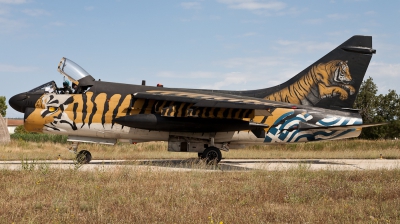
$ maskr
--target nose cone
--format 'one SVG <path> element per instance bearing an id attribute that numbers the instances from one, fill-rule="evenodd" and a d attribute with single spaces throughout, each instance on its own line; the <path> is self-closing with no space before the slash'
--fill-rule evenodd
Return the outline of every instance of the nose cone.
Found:
<path id="1" fill-rule="evenodd" d="M 22 113 L 24 113 L 26 107 L 25 106 L 25 101 L 27 98 L 27 97 L 26 93 L 21 93 L 14 96 L 9 99 L 9 104 L 13 109 Z"/>
<path id="2" fill-rule="evenodd" d="M 37 100 L 40 98 L 41 94 L 35 94 L 25 93 L 21 93 L 14 96 L 9 99 L 9 105 L 14 109 L 19 112 L 24 113 L 27 107 L 28 108 L 34 108 Z"/>

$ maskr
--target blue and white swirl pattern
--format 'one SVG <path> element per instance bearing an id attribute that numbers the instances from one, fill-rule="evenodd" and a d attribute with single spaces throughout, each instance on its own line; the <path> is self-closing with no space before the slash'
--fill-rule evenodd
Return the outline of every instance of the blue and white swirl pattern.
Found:
<path id="1" fill-rule="evenodd" d="M 300 122 L 306 122 L 312 120 L 313 116 L 307 113 L 299 114 L 295 117 L 286 120 L 283 124 L 279 124 L 283 119 L 294 113 L 288 113 L 279 118 L 270 129 L 266 135 L 264 142 L 302 142 L 320 140 L 325 140 L 330 139 L 341 138 L 350 133 L 355 131 L 357 129 L 351 128 L 344 130 L 329 130 L 329 129 L 314 131 L 316 130 L 298 130 L 297 128 Z M 314 123 L 319 126 L 329 127 L 330 126 L 338 126 L 357 125 L 362 124 L 362 119 L 358 118 L 340 117 L 331 117 L 327 118 L 324 118 Z"/>

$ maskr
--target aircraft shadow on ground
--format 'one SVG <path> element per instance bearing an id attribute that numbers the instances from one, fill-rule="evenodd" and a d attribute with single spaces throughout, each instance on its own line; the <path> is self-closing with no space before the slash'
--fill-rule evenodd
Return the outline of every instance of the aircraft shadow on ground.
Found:
<path id="1" fill-rule="evenodd" d="M 253 170 L 258 168 L 251 168 L 239 166 L 242 164 L 258 164 L 261 166 L 267 166 L 270 164 L 290 164 L 309 165 L 313 164 L 330 165 L 350 165 L 346 164 L 334 162 L 317 160 L 296 160 L 292 161 L 288 160 L 278 160 L 268 161 L 252 160 L 226 161 L 222 160 L 218 165 L 207 165 L 199 159 L 193 158 L 191 159 L 153 159 L 136 161 L 112 162 L 91 162 L 91 164 L 114 165 L 141 165 L 156 166 L 170 168 L 198 169 L 212 170 L 233 171 L 240 171 Z"/>
<path id="2" fill-rule="evenodd" d="M 327 161 L 322 161 L 318 159 L 310 160 L 311 159 L 299 160 L 278 160 L 280 159 L 272 160 L 266 160 L 268 161 L 262 160 L 255 160 L 247 159 L 249 160 L 233 161 L 226 161 L 223 163 L 231 163 L 235 164 L 242 163 L 240 164 L 251 163 L 260 163 L 271 164 L 275 163 L 288 164 L 296 164 L 294 163 L 303 164 L 315 164 L 334 165 L 345 165 L 342 163 Z"/>
<path id="3" fill-rule="evenodd" d="M 135 161 L 113 162 L 106 162 L 108 163 L 97 162 L 92 164 L 117 165 L 115 164 L 122 165 L 132 165 L 149 166 L 153 166 L 169 168 L 193 169 L 210 170 L 234 171 L 245 170 L 251 170 L 253 169 L 243 167 L 235 166 L 235 164 L 226 164 L 222 162 L 217 165 L 208 165 L 203 161 L 199 159 L 195 158 L 189 159 L 154 159 Z"/>
<path id="4" fill-rule="evenodd" d="M 113 161 L 101 161 L 99 160 L 90 162 L 89 166 L 90 165 L 115 166 L 115 165 L 124 166 L 134 165 L 139 166 L 153 166 L 169 168 L 173 168 L 206 170 L 234 171 L 247 171 L 269 166 L 271 164 L 299 164 L 299 166 L 304 165 L 320 164 L 323 165 L 352 165 L 338 162 L 322 161 L 318 159 L 310 160 L 289 160 L 285 159 L 267 160 L 255 160 L 250 159 L 238 160 L 223 160 L 217 165 L 208 165 L 203 161 L 197 158 L 190 158 L 188 159 L 149 159 L 145 160 Z M 62 160 L 57 162 L 53 161 L 36 161 L 33 163 L 40 164 L 74 164 L 74 161 L 68 160 Z M 250 167 L 244 167 L 243 164 L 257 164 L 256 166 Z M 3 162 L 2 164 L 8 165 L 17 163 L 13 162 Z"/>

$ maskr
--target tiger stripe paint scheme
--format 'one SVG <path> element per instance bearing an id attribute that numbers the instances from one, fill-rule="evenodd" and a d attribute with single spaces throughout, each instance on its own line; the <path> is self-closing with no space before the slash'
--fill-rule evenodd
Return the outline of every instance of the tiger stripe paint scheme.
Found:
<path id="1" fill-rule="evenodd" d="M 115 118 L 121 117 L 129 115 L 159 113 L 165 116 L 179 117 L 183 116 L 187 117 L 194 116 L 202 118 L 227 119 L 243 119 L 262 124 L 267 124 L 270 128 L 264 129 L 267 134 L 263 142 L 269 143 L 276 142 L 292 142 L 331 139 L 342 137 L 355 136 L 360 132 L 355 129 L 351 129 L 344 131 L 321 131 L 315 132 L 294 130 L 293 127 L 298 126 L 300 122 L 310 122 L 314 117 L 308 114 L 306 110 L 302 109 L 274 108 L 270 112 L 272 116 L 254 116 L 254 111 L 249 110 L 226 108 L 203 108 L 190 109 L 194 103 L 183 103 L 168 101 L 160 101 L 144 99 L 136 99 L 130 94 L 123 96 L 120 94 L 111 94 L 101 93 L 96 95 L 92 92 L 88 92 L 84 94 L 61 95 L 57 94 L 44 94 L 36 103 L 37 108 L 25 118 L 25 127 L 29 131 L 66 134 L 77 135 L 98 136 L 98 132 L 105 133 L 105 132 L 112 133 L 109 137 L 133 138 L 129 133 L 131 128 L 114 123 Z M 360 118 L 338 116 L 332 115 L 328 118 L 324 114 L 322 118 L 321 113 L 317 113 L 317 115 L 312 123 L 320 126 L 345 125 L 350 123 L 344 121 L 353 120 L 351 124 L 361 124 L 362 122 Z M 169 111 L 172 108 L 178 108 L 172 113 L 166 113 L 161 108 L 165 106 Z M 331 120 L 335 121 L 342 118 L 343 122 L 331 122 Z M 250 135 L 252 134 L 247 130 L 241 131 Z M 188 110 L 193 110 L 192 114 L 187 113 Z"/>
<path id="2" fill-rule="evenodd" d="M 181 88 L 163 88 L 152 86 L 97 81 L 77 64 L 65 58 L 60 61 L 59 71 L 69 79 L 73 78 L 74 74 L 65 74 L 64 68 L 72 67 L 71 71 L 79 71 L 80 78 L 72 81 L 78 85 L 76 94 L 59 94 L 52 92 L 57 89 L 54 81 L 42 85 L 30 91 L 13 96 L 9 102 L 14 109 L 24 113 L 25 127 L 28 131 L 52 133 L 68 135 L 72 141 L 84 141 L 78 137 L 92 138 L 90 141 L 106 144 L 115 143 L 118 139 L 133 142 L 156 141 L 169 141 L 168 151 L 181 151 L 181 146 L 188 151 L 204 153 L 211 148 L 217 153 L 234 145 L 243 147 L 247 144 L 301 142 L 340 139 L 356 137 L 360 134 L 362 127 L 369 127 L 377 124 L 364 125 L 357 110 L 351 110 L 368 66 L 375 51 L 372 47 L 372 36 L 353 36 L 330 52 L 287 81 L 274 87 L 244 91 L 187 89 Z"/>
<path id="3" fill-rule="evenodd" d="M 254 118 L 254 111 L 247 109 L 217 108 L 207 108 L 203 107 L 191 109 L 194 104 L 169 101 L 161 101 L 142 99 L 134 99 L 131 94 L 123 96 L 120 94 L 113 94 L 109 96 L 105 93 L 101 93 L 94 96 L 93 92 L 88 92 L 84 94 L 61 95 L 55 94 L 44 94 L 36 103 L 36 108 L 32 113 L 28 115 L 25 122 L 27 131 L 41 132 L 43 125 L 49 130 L 51 129 L 55 130 L 66 131 L 66 128 L 58 128 L 56 124 L 60 122 L 63 124 L 68 124 L 73 131 L 86 126 L 90 129 L 91 125 L 100 124 L 104 127 L 105 124 L 111 124 L 111 128 L 115 125 L 114 120 L 115 118 L 128 115 L 160 113 L 162 116 L 175 117 L 221 118 L 230 119 Z M 80 123 L 80 127 L 76 125 Z"/>

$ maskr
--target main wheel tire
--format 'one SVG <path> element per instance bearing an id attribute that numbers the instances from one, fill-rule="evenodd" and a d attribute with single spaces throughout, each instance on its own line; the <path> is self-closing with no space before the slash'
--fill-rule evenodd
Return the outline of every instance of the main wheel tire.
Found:
<path id="1" fill-rule="evenodd" d="M 91 161 L 92 157 L 90 152 L 86 150 L 82 150 L 77 154 L 76 158 L 78 163 L 81 164 L 87 164 Z"/>
<path id="2" fill-rule="evenodd" d="M 205 149 L 201 156 L 202 159 L 205 159 L 206 163 L 209 164 L 217 164 L 221 161 L 222 157 L 221 151 L 218 148 L 214 147 L 209 147 Z"/>

